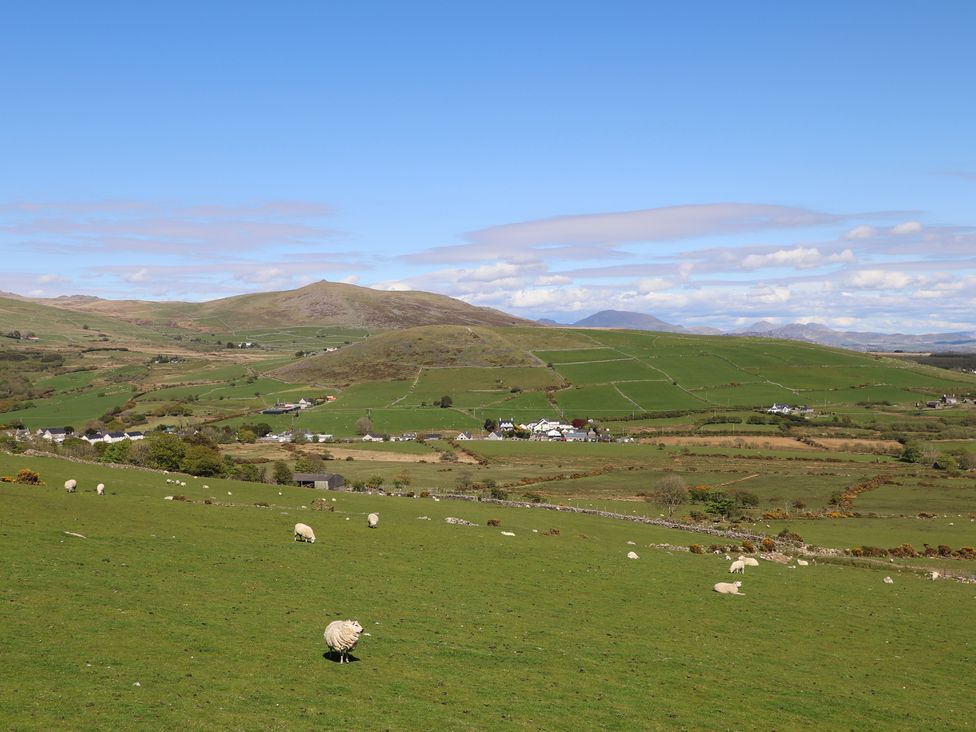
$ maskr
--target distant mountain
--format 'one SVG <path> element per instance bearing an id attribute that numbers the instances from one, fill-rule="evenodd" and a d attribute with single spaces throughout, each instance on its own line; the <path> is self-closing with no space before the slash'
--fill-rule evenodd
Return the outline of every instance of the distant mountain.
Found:
<path id="1" fill-rule="evenodd" d="M 576 322 L 571 327 L 607 328 L 685 333 L 690 331 L 684 327 L 668 323 L 652 315 L 637 312 L 610 310 L 604 310 Z"/>
<path id="2" fill-rule="evenodd" d="M 216 326 L 233 329 L 293 325 L 336 325 L 386 329 L 433 325 L 533 326 L 535 323 L 489 308 L 477 307 L 447 296 L 419 291 L 386 291 L 340 283 L 321 281 L 294 290 L 249 294 L 196 303 L 182 302 L 118 301 L 78 296 L 59 297 L 35 302 L 77 312 L 96 313 L 140 324 L 164 325 L 197 330 L 211 330 Z"/>
<path id="3" fill-rule="evenodd" d="M 766 321 L 760 321 L 746 329 L 729 335 L 756 336 L 794 340 L 861 351 L 976 351 L 976 331 L 923 334 L 889 334 L 873 332 L 847 331 L 834 330 L 822 324 L 812 323 L 805 324 L 795 323 L 777 326 Z"/>

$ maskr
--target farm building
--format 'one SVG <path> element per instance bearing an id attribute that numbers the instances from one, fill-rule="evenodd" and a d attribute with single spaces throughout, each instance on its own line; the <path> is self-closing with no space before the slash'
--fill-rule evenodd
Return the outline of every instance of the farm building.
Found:
<path id="1" fill-rule="evenodd" d="M 292 479 L 300 486 L 322 489 L 341 490 L 345 486 L 345 481 L 342 475 L 330 473 L 309 473 L 295 472 Z"/>

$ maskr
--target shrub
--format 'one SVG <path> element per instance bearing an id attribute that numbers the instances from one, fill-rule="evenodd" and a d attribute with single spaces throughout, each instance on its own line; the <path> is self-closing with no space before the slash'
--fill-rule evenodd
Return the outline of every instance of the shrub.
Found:
<path id="1" fill-rule="evenodd" d="M 421 498 L 429 498 L 431 494 L 430 493 L 430 492 L 426 490 L 422 490 L 419 494 Z"/>
<path id="2" fill-rule="evenodd" d="M 487 521 L 487 525 L 491 527 L 496 527 L 500 526 L 500 520 L 496 519 L 490 519 Z"/>
<path id="3" fill-rule="evenodd" d="M 785 527 L 777 536 L 782 539 L 795 542 L 802 543 L 803 541 L 802 537 L 798 534 L 792 531 Z"/>
<path id="4" fill-rule="evenodd" d="M 943 545 L 939 545 L 937 549 L 939 556 L 946 557 L 952 557 L 952 549 L 947 545 L 941 544 Z"/>
<path id="5" fill-rule="evenodd" d="M 766 552 L 771 552 L 776 550 L 776 543 L 769 537 L 764 537 L 762 540 L 760 545 L 762 550 Z"/>
<path id="6" fill-rule="evenodd" d="M 965 559 L 976 559 L 976 548 L 968 546 L 964 546 L 959 549 L 957 553 L 960 558 Z"/>
<path id="7" fill-rule="evenodd" d="M 542 532 L 542 535 L 547 536 L 559 536 L 561 531 L 557 528 L 551 528 Z"/>
<path id="8" fill-rule="evenodd" d="M 755 546 L 753 542 L 749 540 L 743 540 L 742 545 L 742 551 L 745 553 L 755 553 Z"/>
<path id="9" fill-rule="evenodd" d="M 693 544 L 689 546 L 689 551 L 694 554 L 704 554 L 704 548 L 699 544 Z"/>
<path id="10" fill-rule="evenodd" d="M 508 492 L 503 489 L 496 487 L 492 487 L 490 490 L 490 498 L 498 500 L 508 500 Z"/>
<path id="11" fill-rule="evenodd" d="M 911 543 L 904 543 L 888 550 L 889 556 L 902 557 L 915 557 L 919 555 Z"/>
<path id="12" fill-rule="evenodd" d="M 16 476 L 14 482 L 27 485 L 43 485 L 38 473 L 32 470 L 24 468 L 19 471 Z"/>
<path id="13" fill-rule="evenodd" d="M 860 547 L 861 554 L 857 556 L 874 557 L 886 557 L 888 554 L 888 550 L 879 547 L 865 546 Z"/>

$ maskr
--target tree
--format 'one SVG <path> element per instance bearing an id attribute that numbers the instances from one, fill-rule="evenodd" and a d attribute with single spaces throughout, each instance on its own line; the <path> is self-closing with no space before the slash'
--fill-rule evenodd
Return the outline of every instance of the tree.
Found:
<path id="1" fill-rule="evenodd" d="M 371 432 L 373 428 L 373 424 L 369 417 L 360 417 L 356 422 L 355 429 L 357 434 L 362 436 Z"/>
<path id="2" fill-rule="evenodd" d="M 214 448 L 204 444 L 188 445 L 180 463 L 180 470 L 192 475 L 203 476 L 219 476 L 224 474 L 224 464 L 220 452 Z"/>
<path id="3" fill-rule="evenodd" d="M 446 395 L 441 397 L 439 406 L 442 408 L 448 408 L 453 405 L 453 401 L 452 396 Z"/>
<path id="4" fill-rule="evenodd" d="M 465 469 L 461 471 L 456 480 L 456 485 L 459 491 L 463 493 L 471 488 L 473 484 L 473 476 L 470 470 Z"/>
<path id="5" fill-rule="evenodd" d="M 679 475 L 671 474 L 663 477 L 656 483 L 653 496 L 655 500 L 667 506 L 669 516 L 673 515 L 675 508 L 687 502 L 689 498 L 689 494 L 684 480 Z"/>
<path id="6" fill-rule="evenodd" d="M 483 428 L 486 432 L 494 432 L 497 427 L 497 422 L 490 418 L 489 418 L 484 421 Z"/>
<path id="7" fill-rule="evenodd" d="M 276 484 L 287 484 L 293 482 L 293 472 L 284 461 L 275 461 L 273 465 L 272 477 Z"/>
<path id="8" fill-rule="evenodd" d="M 705 507 L 705 511 L 710 514 L 722 516 L 727 518 L 731 515 L 735 507 L 735 500 L 732 498 L 720 492 L 712 494 Z"/>
<path id="9" fill-rule="evenodd" d="M 256 442 L 257 436 L 252 430 L 243 427 L 237 431 L 237 439 L 239 442 L 248 444 Z"/>
<path id="10" fill-rule="evenodd" d="M 296 461 L 295 468 L 295 472 L 316 473 L 324 471 L 324 461 L 319 455 L 313 454 L 308 454 L 302 453 Z"/>
<path id="11" fill-rule="evenodd" d="M 129 462 L 131 450 L 133 443 L 130 439 L 123 439 L 123 440 L 109 444 L 105 447 L 104 451 L 101 455 L 100 460 L 104 462 L 121 463 L 125 463 Z"/>
<path id="12" fill-rule="evenodd" d="M 178 436 L 164 433 L 155 432 L 149 435 L 145 440 L 141 441 L 145 446 L 145 461 L 147 466 L 167 470 L 178 470 L 180 462 L 185 453 L 186 447 L 184 443 Z"/>
<path id="13" fill-rule="evenodd" d="M 366 487 L 374 490 L 380 488 L 383 484 L 384 480 L 382 476 L 378 475 L 371 475 L 366 481 Z"/>
<path id="14" fill-rule="evenodd" d="M 918 445 L 912 444 L 905 445 L 905 447 L 900 457 L 901 461 L 911 463 L 920 463 L 924 457 L 924 453 Z"/>

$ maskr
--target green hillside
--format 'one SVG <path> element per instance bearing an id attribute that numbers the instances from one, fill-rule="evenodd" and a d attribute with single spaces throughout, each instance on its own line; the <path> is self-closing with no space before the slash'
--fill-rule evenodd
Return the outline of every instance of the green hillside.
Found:
<path id="1" fill-rule="evenodd" d="M 439 324 L 488 325 L 528 325 L 529 322 L 492 309 L 475 307 L 450 297 L 424 292 L 384 291 L 340 283 L 321 281 L 294 290 L 242 295 L 199 303 L 95 300 L 87 299 L 49 302 L 80 311 L 98 313 L 131 321 L 199 331 L 235 331 L 258 327 L 325 325 L 384 329 Z"/>

